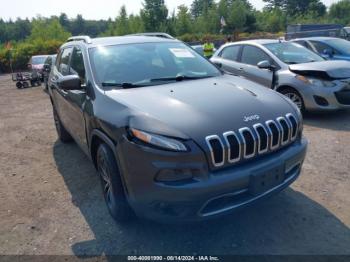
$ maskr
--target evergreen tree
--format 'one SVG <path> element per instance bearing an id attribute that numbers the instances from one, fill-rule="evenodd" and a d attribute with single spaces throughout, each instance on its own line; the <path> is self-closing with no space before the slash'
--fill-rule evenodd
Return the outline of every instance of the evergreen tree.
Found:
<path id="1" fill-rule="evenodd" d="M 192 33 L 192 29 L 191 27 L 192 23 L 191 18 L 191 14 L 190 14 L 188 9 L 187 6 L 183 5 L 179 5 L 181 6 L 178 6 L 178 12 L 176 18 L 175 17 L 176 23 L 175 21 L 176 27 L 175 25 L 176 31 L 176 35 L 182 35 L 188 33 Z"/>
<path id="2" fill-rule="evenodd" d="M 145 31 L 149 32 L 156 31 L 161 31 L 165 29 L 167 21 L 168 11 L 167 7 L 165 5 L 164 0 L 144 0 L 143 7 L 143 8 L 140 12 L 141 17 L 144 25 Z"/>

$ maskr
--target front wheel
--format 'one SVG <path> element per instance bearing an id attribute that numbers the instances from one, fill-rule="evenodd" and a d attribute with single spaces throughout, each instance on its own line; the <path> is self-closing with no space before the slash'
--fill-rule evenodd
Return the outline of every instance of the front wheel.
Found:
<path id="1" fill-rule="evenodd" d="M 100 178 L 104 197 L 109 212 L 114 219 L 118 222 L 125 222 L 130 220 L 133 216 L 133 212 L 127 201 L 122 182 L 115 158 L 113 153 L 111 149 L 105 144 L 101 144 L 97 151 L 96 160 L 98 173 Z"/>
<path id="2" fill-rule="evenodd" d="M 291 88 L 286 88 L 279 92 L 290 99 L 299 109 L 299 110 L 303 112 L 305 109 L 305 107 L 303 99 L 299 93 L 295 89 Z"/>

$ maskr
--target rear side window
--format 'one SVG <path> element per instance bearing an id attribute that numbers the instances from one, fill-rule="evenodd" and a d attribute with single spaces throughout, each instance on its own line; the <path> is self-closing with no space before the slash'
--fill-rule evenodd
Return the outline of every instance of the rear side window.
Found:
<path id="1" fill-rule="evenodd" d="M 309 49 L 311 49 L 309 45 L 306 41 L 295 41 L 295 43 L 299 44 Z"/>
<path id="2" fill-rule="evenodd" d="M 74 48 L 74 50 L 71 58 L 70 69 L 70 74 L 73 75 L 78 75 L 80 78 L 83 85 L 85 82 L 85 69 L 83 56 L 82 52 L 80 48 Z"/>
<path id="3" fill-rule="evenodd" d="M 241 46 L 236 45 L 234 46 L 229 46 L 223 49 L 221 53 L 221 57 L 228 60 L 237 61 L 239 52 Z"/>
<path id="4" fill-rule="evenodd" d="M 247 64 L 256 66 L 259 62 L 266 60 L 271 61 L 270 57 L 263 51 L 256 47 L 247 45 L 243 47 L 241 62 Z"/>
<path id="5" fill-rule="evenodd" d="M 70 56 L 72 52 L 72 48 L 67 48 L 62 51 L 58 67 L 58 71 L 63 75 L 69 75 L 69 62 Z"/>
<path id="6" fill-rule="evenodd" d="M 334 53 L 334 49 L 327 45 L 323 43 L 315 41 L 310 41 L 314 46 L 318 53 L 323 54 L 326 49 L 329 49 L 333 51 Z"/>

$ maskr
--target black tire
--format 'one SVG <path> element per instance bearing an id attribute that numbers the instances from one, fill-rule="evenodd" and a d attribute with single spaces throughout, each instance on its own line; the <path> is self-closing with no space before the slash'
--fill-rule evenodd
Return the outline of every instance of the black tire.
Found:
<path id="1" fill-rule="evenodd" d="M 23 84 L 21 82 L 17 82 L 16 85 L 16 86 L 18 89 L 22 89 L 23 88 Z"/>
<path id="2" fill-rule="evenodd" d="M 55 125 L 58 136 L 61 141 L 61 142 L 66 143 L 70 142 L 73 140 L 71 136 L 62 124 L 60 119 L 54 106 L 53 107 L 53 113 Z"/>
<path id="3" fill-rule="evenodd" d="M 290 88 L 289 87 L 281 90 L 280 93 L 284 95 L 290 99 L 300 110 L 302 112 L 306 111 L 305 110 L 305 106 L 304 101 L 302 97 L 299 92 L 292 88 Z"/>
<path id="4" fill-rule="evenodd" d="M 114 155 L 112 151 L 106 144 L 103 143 L 99 145 L 96 155 L 96 161 L 98 173 L 101 181 L 102 189 L 105 201 L 109 212 L 116 222 L 120 223 L 124 223 L 131 220 L 134 216 L 134 213 L 128 203 L 122 182 L 119 170 Z"/>

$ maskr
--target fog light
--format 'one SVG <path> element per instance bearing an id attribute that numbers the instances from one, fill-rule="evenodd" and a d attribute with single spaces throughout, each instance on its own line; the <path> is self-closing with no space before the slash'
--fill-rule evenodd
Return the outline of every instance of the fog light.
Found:
<path id="1" fill-rule="evenodd" d="M 159 171 L 156 177 L 156 181 L 159 182 L 178 182 L 180 181 L 192 179 L 193 177 L 192 171 L 189 169 L 183 169 L 179 170 L 175 169 L 174 170 L 170 169 L 164 169 Z"/>
<path id="2" fill-rule="evenodd" d="M 315 101 L 318 105 L 323 106 L 327 106 L 329 105 L 328 101 L 324 98 L 320 96 L 314 96 Z"/>

